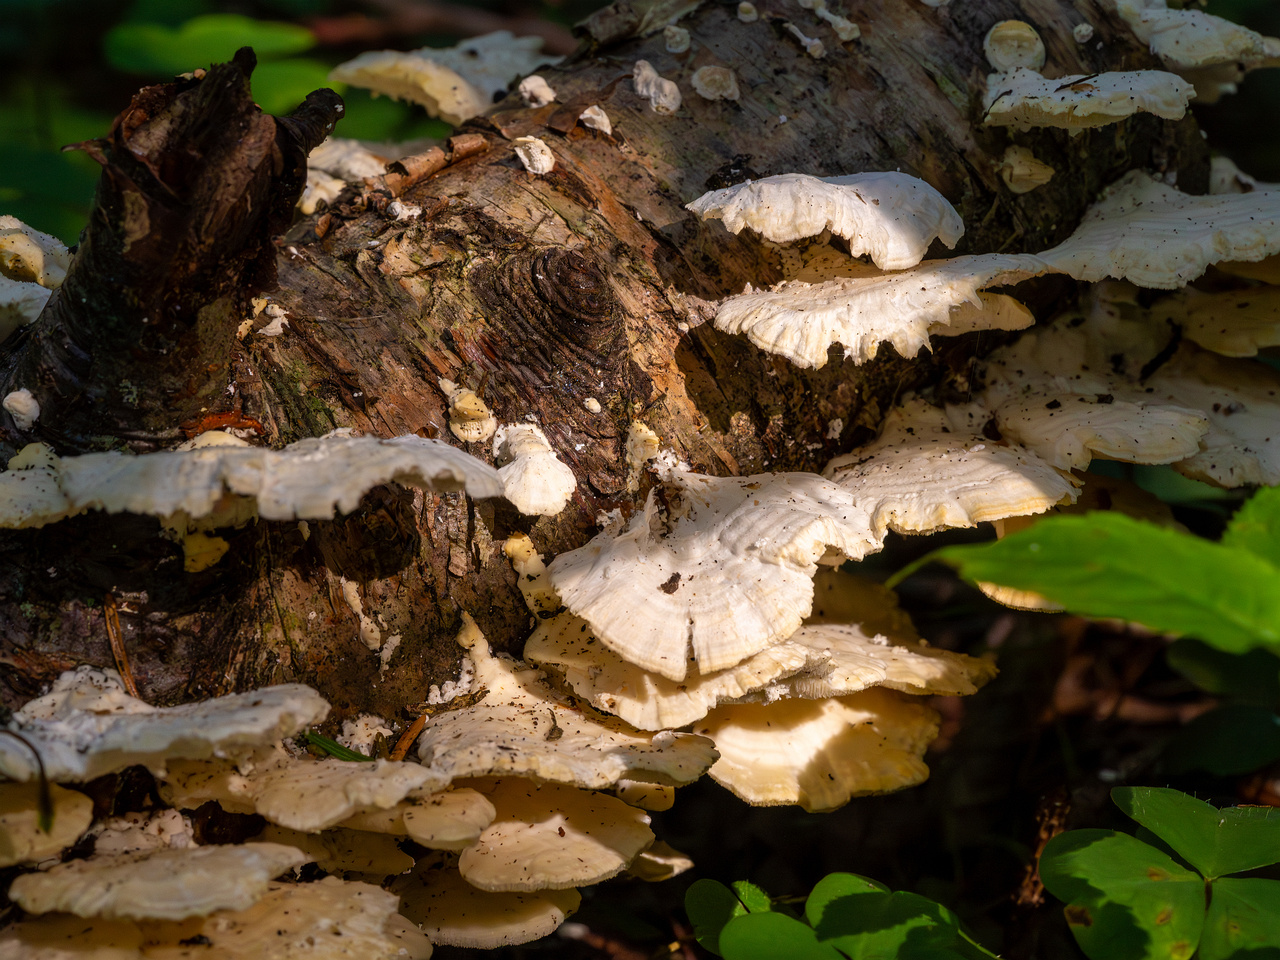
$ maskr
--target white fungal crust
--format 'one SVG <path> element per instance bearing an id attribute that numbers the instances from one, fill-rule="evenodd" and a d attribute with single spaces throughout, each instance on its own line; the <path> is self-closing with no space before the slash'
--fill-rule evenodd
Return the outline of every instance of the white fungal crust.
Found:
<path id="1" fill-rule="evenodd" d="M 239 845 L 219 845 L 180 849 L 159 849 L 137 854 L 118 854 L 64 862 L 45 871 L 25 874 L 12 881 L 8 896 L 30 914 L 61 912 L 106 919 L 175 920 L 205 916 L 218 910 L 247 910 L 267 892 L 269 880 L 306 862 L 308 857 L 297 849 L 277 843 L 256 843 Z"/>
<path id="2" fill-rule="evenodd" d="M 533 108 L 540 108 L 553 102 L 556 98 L 556 92 L 541 75 L 533 74 L 522 79 L 518 87 L 518 92 L 525 106 Z"/>
<path id="3" fill-rule="evenodd" d="M 455 788 L 410 801 L 406 801 L 385 809 L 372 808 L 361 811 L 342 821 L 338 826 L 353 830 L 406 836 L 431 849 L 460 850 L 474 843 L 496 815 L 493 805 L 483 794 L 469 788 Z"/>
<path id="4" fill-rule="evenodd" d="M 1051 268 L 1083 281 L 1097 281 L 1110 277 L 1123 278 L 1146 288 L 1176 289 L 1203 274 L 1209 265 L 1224 261 L 1260 261 L 1280 252 L 1280 190 L 1257 189 L 1242 194 L 1188 195 L 1159 182 L 1143 171 L 1132 171 L 1108 188 L 1086 213 L 1079 226 L 1065 242 L 1039 255 Z"/>
<path id="5" fill-rule="evenodd" d="M 514 141 L 514 150 L 525 170 L 534 175 L 545 175 L 553 170 L 556 162 L 554 154 L 545 142 L 535 137 L 517 137 Z"/>
<path id="6" fill-rule="evenodd" d="M 573 470 L 560 460 L 542 430 L 536 424 L 506 424 L 498 428 L 493 443 L 493 452 L 504 487 L 504 496 L 523 514 L 533 516 L 554 516 L 562 512 L 572 497 L 577 484 Z"/>
<path id="7" fill-rule="evenodd" d="M 1001 158 L 1000 173 L 1002 179 L 1011 192 L 1018 194 L 1027 193 L 1048 182 L 1056 172 L 1053 167 L 1035 158 L 1034 154 L 1029 148 L 1018 146 L 1009 146 Z"/>
<path id="8" fill-rule="evenodd" d="M 398 879 L 391 890 L 402 898 L 401 913 L 419 926 L 427 937 L 435 944 L 484 949 L 524 943 L 552 934 L 578 908 L 582 899 L 574 889 L 494 893 L 480 890 L 464 880 L 450 864 L 424 859 L 413 873 Z"/>
<path id="9" fill-rule="evenodd" d="M 1007 73 L 997 73 L 987 77 L 987 88 L 983 103 L 985 123 L 994 126 L 1013 126 L 1019 129 L 1048 126 L 1075 130 L 1111 124 L 1139 112 L 1147 112 L 1168 120 L 1181 119 L 1196 89 L 1175 74 L 1154 70 L 1078 75 L 1049 79 L 1032 70 L 1019 68 Z"/>
<path id="10" fill-rule="evenodd" d="M 1179 72 L 1225 64 L 1239 64 L 1247 69 L 1280 65 L 1280 39 L 1266 37 L 1232 22 L 1197 9 L 1168 9 L 1165 0 L 1108 0 L 1110 4 L 1144 44 L 1168 67 Z"/>
<path id="11" fill-rule="evenodd" d="M 518 778 L 473 782 L 473 786 L 491 800 L 498 814 L 475 843 L 461 852 L 458 866 L 462 878 L 481 890 L 496 892 L 566 889 L 598 883 L 621 873 L 654 839 L 647 814 L 610 795 L 579 790 L 570 786 Z"/>
<path id="12" fill-rule="evenodd" d="M 1046 50 L 1043 41 L 1036 30 L 1028 22 L 1017 20 L 1002 20 L 993 25 L 984 38 L 984 52 L 989 63 L 998 72 L 1010 72 L 1020 67 L 1038 72 L 1046 63 Z"/>
<path id="13" fill-rule="evenodd" d="M 445 442 L 408 436 L 389 440 L 331 435 L 299 441 L 278 451 L 257 447 L 222 446 L 136 455 L 113 452 L 47 459 L 45 464 L 28 470 L 0 473 L 0 505 L 11 505 L 0 517 L 0 527 L 42 526 L 89 509 L 168 517 L 183 511 L 188 521 L 218 514 L 227 518 L 226 526 L 242 521 L 246 510 L 267 519 L 332 519 L 335 510 L 346 514 L 356 509 L 363 495 L 376 486 L 390 482 L 437 491 L 465 490 L 477 497 L 502 496 L 502 484 L 495 469 Z"/>
<path id="14" fill-rule="evenodd" d="M 670 115 L 679 110 L 682 100 L 679 89 L 675 82 L 661 77 L 647 60 L 639 60 L 634 64 L 632 80 L 635 91 L 640 97 L 648 101 L 653 112 L 662 115 Z"/>
<path id="15" fill-rule="evenodd" d="M 540 671 L 517 662 L 493 656 L 474 622 L 464 615 L 464 626 L 457 640 L 469 650 L 475 665 L 477 687 L 486 689 L 483 698 L 474 705 L 436 714 L 427 721 L 417 749 L 423 764 L 449 778 L 497 775 L 529 776 L 590 789 L 604 789 L 624 778 L 677 785 L 697 779 L 712 763 L 716 754 L 706 739 L 678 733 L 641 734 L 618 720 L 573 703 L 551 689 Z"/>
<path id="16" fill-rule="evenodd" d="M 953 416 L 918 399 L 889 412 L 880 437 L 873 443 L 830 461 L 823 474 L 849 491 L 870 510 L 875 531 L 882 538 L 888 530 L 906 534 L 924 534 L 947 528 L 969 527 L 1007 517 L 1042 513 L 1058 503 L 1075 499 L 1075 485 L 1060 472 L 1024 448 L 991 440 L 981 434 L 986 415 L 979 415 L 969 422 L 965 410 L 954 410 Z"/>
<path id="17" fill-rule="evenodd" d="M 49 694 L 28 703 L 14 713 L 8 727 L 32 741 L 41 754 L 48 778 L 64 782 L 84 782 L 138 763 L 160 772 L 168 759 L 198 759 L 242 753 L 289 736 L 324 719 L 330 707 L 313 689 L 299 684 L 286 684 L 174 707 L 156 708 L 126 695 L 115 671 L 99 671 L 83 667 L 60 675 Z M 14 780 L 29 781 L 37 775 L 35 762 L 26 748 L 10 738 L 0 736 L 0 773 Z"/>
<path id="18" fill-rule="evenodd" d="M 707 100 L 731 100 L 736 101 L 741 97 L 736 77 L 733 70 L 726 67 L 713 65 L 699 68 L 691 77 L 691 84 L 698 95 Z"/>
<path id="19" fill-rule="evenodd" d="M 912 269 L 878 276 L 838 279 L 814 285 L 799 281 L 785 282 L 770 291 L 750 292 L 721 301 L 714 325 L 725 332 L 744 333 L 759 348 L 783 356 L 800 367 L 822 367 L 827 361 L 829 348 L 838 342 L 845 346 L 845 357 L 859 364 L 875 357 L 881 342 L 890 342 L 903 357 L 913 357 L 928 344 L 928 335 L 950 324 L 953 309 L 967 301 L 980 306 L 979 288 L 1020 281 L 1047 271 L 1044 263 L 1032 255 L 988 254 L 925 262 Z"/>
<path id="20" fill-rule="evenodd" d="M 734 235 L 747 226 L 769 241 L 783 243 L 819 235 L 826 230 L 849 241 L 851 256 L 869 255 L 878 268 L 896 271 L 917 265 L 935 238 L 952 248 L 964 232 L 964 223 L 954 209 L 938 191 L 920 179 L 893 171 L 823 178 L 796 173 L 768 177 L 709 192 L 686 206 L 703 219 L 719 218 Z"/>
<path id="21" fill-rule="evenodd" d="M 539 53 L 543 39 L 536 37 L 517 37 L 504 30 L 464 40 L 450 49 L 426 48 L 408 52 L 370 51 L 332 69 L 331 79 L 395 98 L 420 104 L 432 115 L 456 125 L 484 112 L 493 104 L 495 94 L 505 92 L 513 80 L 561 59 Z"/>
<path id="22" fill-rule="evenodd" d="M 579 116 L 578 120 L 584 126 L 598 131 L 608 136 L 612 134 L 612 124 L 604 110 L 597 104 L 593 104 L 585 109 Z"/>
<path id="23" fill-rule="evenodd" d="M 39 861 L 58 856 L 62 850 L 74 843 L 89 827 L 93 818 L 93 803 L 86 795 L 53 784 L 49 786 L 54 815 L 50 829 L 47 833 L 39 826 L 39 785 L 34 782 L 21 783 L 0 783 L 0 868 Z"/>
<path id="24" fill-rule="evenodd" d="M 894 791 L 921 783 L 929 774 L 922 755 L 939 730 L 937 715 L 917 699 L 891 690 L 872 688 L 849 696 L 819 700 L 782 699 L 768 704 L 747 704 L 718 707 L 693 729 L 715 741 L 721 756 L 710 772 L 711 777 L 747 802 L 756 805 L 798 804 L 809 812 L 834 810 L 856 796 Z"/>
<path id="25" fill-rule="evenodd" d="M 663 485 L 650 493 L 643 508 L 617 537 L 603 532 L 583 547 L 557 556 L 547 571 L 566 608 L 585 619 L 601 642 L 628 661 L 672 680 L 684 680 L 692 661 L 703 675 L 731 667 L 795 631 L 809 611 L 816 563 L 830 551 L 855 560 L 880 549 L 880 540 L 872 531 L 869 515 L 848 492 L 812 474 L 764 474 L 743 478 L 717 478 L 674 471 Z"/>

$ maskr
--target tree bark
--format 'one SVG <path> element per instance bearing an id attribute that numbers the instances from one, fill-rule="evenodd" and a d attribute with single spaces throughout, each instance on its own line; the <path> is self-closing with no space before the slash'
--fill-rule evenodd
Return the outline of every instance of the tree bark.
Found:
<path id="1" fill-rule="evenodd" d="M 450 440 L 441 377 L 477 389 L 502 423 L 535 418 L 580 482 L 572 503 L 556 518 L 523 518 L 508 503 L 379 488 L 354 515 L 308 525 L 265 523 L 227 534 L 231 552 L 211 570 L 189 575 L 153 518 L 90 516 L 0 538 L 0 662 L 7 664 L 3 700 L 18 703 L 71 662 L 113 663 L 100 604 L 107 592 L 124 601 L 119 619 L 143 696 L 159 704 L 290 679 L 316 685 L 343 716 L 367 710 L 392 718 L 457 669 L 453 637 L 466 610 L 496 646 L 518 652 L 531 624 L 500 543 L 519 529 L 549 556 L 585 543 L 603 510 L 633 511 L 646 491 L 628 491 L 624 444 L 630 422 L 640 419 L 698 470 L 722 475 L 813 469 L 869 437 L 899 393 L 962 373 L 994 334 L 937 341 L 934 355 L 903 360 L 886 346 L 875 361 L 858 367 L 834 354 L 823 369 L 805 372 L 707 324 L 709 301 L 781 278 L 781 253 L 749 237 L 696 221 L 682 206 L 707 190 L 759 176 L 794 171 L 828 175 L 896 168 L 929 181 L 956 205 L 968 229 L 956 252 L 1041 250 L 1066 237 L 1097 190 L 1134 166 L 1175 173 L 1181 190 L 1204 191 L 1208 154 L 1192 118 L 1172 124 L 1144 116 L 1079 134 L 982 127 L 983 35 L 998 19 L 1027 19 L 1047 42 L 1049 76 L 1157 66 L 1121 24 L 1088 0 L 969 0 L 935 9 L 913 0 L 850 0 L 843 11 L 863 32 L 847 44 L 792 2 L 760 2 L 760 21 L 740 23 L 735 4 L 620 1 L 589 20 L 580 53 L 543 74 L 558 93 L 557 103 L 526 110 L 512 97 L 466 125 L 425 177 L 379 177 L 347 191 L 332 208 L 280 232 L 279 201 L 296 197 L 296 151 L 327 123 L 323 98 L 274 128 L 242 104 L 221 120 L 181 125 L 220 102 L 210 85 L 239 83 L 227 70 L 141 93 L 96 154 L 105 167 L 93 220 L 67 283 L 5 365 L 6 389 L 32 388 L 46 412 L 27 434 L 5 416 L 6 451 L 40 438 L 62 453 L 122 445 L 138 451 L 162 449 L 213 425 L 235 424 L 271 446 L 345 427 L 381 437 L 412 433 Z M 1015 196 L 999 180 L 1000 155 L 1015 141 L 1057 169 L 1048 186 Z M 357 583 L 365 612 L 402 640 L 386 671 L 358 638 L 358 618 L 342 597 L 341 580 Z M 673 116 L 656 115 L 627 79 L 640 58 L 680 85 L 685 103 Z M 235 337 L 251 291 L 265 288 L 289 313 L 285 335 Z M 701 100 L 688 83 L 698 67 L 732 66 L 743 92 L 740 102 Z M 551 174 L 531 176 L 512 153 L 518 136 L 540 136 L 557 156 Z M 1075 287 L 1045 280 L 1017 291 L 1041 317 L 1059 308 Z M 694 44 L 687 54 L 667 53 L 659 29 L 680 11 Z M 615 126 L 611 137 L 575 124 L 588 105 L 601 105 Z M 814 60 L 785 28 L 787 19 L 824 42 L 828 55 Z M 193 239 L 229 210 L 241 211 L 215 244 Z M 422 214 L 398 221 L 388 208 L 395 194 Z M 1097 30 L 1089 45 L 1075 43 L 1070 28 L 1086 20 Z M 126 143 L 131 124 L 150 132 Z M 491 460 L 486 443 L 468 450 Z"/>

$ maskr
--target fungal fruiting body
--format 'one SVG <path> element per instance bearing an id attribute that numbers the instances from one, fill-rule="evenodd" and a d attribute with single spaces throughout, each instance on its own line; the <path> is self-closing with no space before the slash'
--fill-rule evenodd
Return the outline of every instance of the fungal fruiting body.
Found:
<path id="1" fill-rule="evenodd" d="M 654 113 L 665 115 L 672 114 L 679 110 L 682 100 L 678 86 L 672 81 L 661 77 L 647 60 L 638 60 L 633 67 L 633 85 L 636 93 L 642 98 L 648 101 Z"/>

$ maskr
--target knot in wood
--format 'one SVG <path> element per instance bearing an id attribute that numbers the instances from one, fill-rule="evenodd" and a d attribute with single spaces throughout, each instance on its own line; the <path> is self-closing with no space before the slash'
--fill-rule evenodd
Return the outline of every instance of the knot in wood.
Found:
<path id="1" fill-rule="evenodd" d="M 612 314 L 613 296 L 604 272 L 595 263 L 575 250 L 552 249 L 544 252 L 533 259 L 530 269 L 534 287 L 540 299 L 554 310 L 571 318 L 590 323 L 599 323 L 608 320 Z"/>

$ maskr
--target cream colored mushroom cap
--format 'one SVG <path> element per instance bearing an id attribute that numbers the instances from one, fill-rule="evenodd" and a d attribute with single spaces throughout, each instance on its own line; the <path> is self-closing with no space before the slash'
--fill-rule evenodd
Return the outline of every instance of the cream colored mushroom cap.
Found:
<path id="1" fill-rule="evenodd" d="M 82 918 L 67 914 L 52 914 L 27 920 L 0 928 L 0 955 L 9 960 L 145 960 L 141 949 L 144 939 L 142 932 L 133 922 Z"/>
<path id="2" fill-rule="evenodd" d="M 927 182 L 898 172 L 873 172 L 826 178 L 797 173 L 777 175 L 709 192 L 686 206 L 703 219 L 720 218 L 734 235 L 747 226 L 768 240 L 781 243 L 819 235 L 825 230 L 849 240 L 852 256 L 869 255 L 877 266 L 890 271 L 918 265 L 935 237 L 952 248 L 964 232 L 964 223 L 949 202 Z"/>
<path id="3" fill-rule="evenodd" d="M 460 853 L 459 870 L 463 878 L 478 889 L 494 892 L 566 889 L 598 883 L 622 872 L 654 839 L 647 814 L 608 794 L 587 792 L 562 784 L 542 783 L 520 778 L 505 778 L 488 783 L 476 782 L 471 784 L 492 800 L 498 815 L 483 832 L 477 842 Z"/>
<path id="4" fill-rule="evenodd" d="M 144 924 L 148 940 L 146 960 L 190 960 L 192 948 L 178 941 L 198 936 L 207 939 L 208 956 L 225 960 L 427 960 L 433 951 L 429 939 L 397 913 L 398 897 L 376 886 L 327 877 L 317 882 L 301 884 L 270 883 L 266 895 L 247 911 L 219 911 L 200 922 Z"/>
<path id="5" fill-rule="evenodd" d="M 1241 63 L 1247 67 L 1280 65 L 1280 40 L 1265 37 L 1240 25 L 1197 9 L 1168 9 L 1164 0 L 1109 0 L 1110 4 L 1138 37 L 1166 66 L 1180 71 L 1216 65 Z"/>
<path id="6" fill-rule="evenodd" d="M 35 283 L 48 290 L 57 289 L 61 284 L 71 263 L 71 256 L 66 246 L 58 239 L 31 227 L 12 216 L 0 216 L 0 275 L 14 281 Z"/>
<path id="7" fill-rule="evenodd" d="M 1011 192 L 1018 194 L 1027 193 L 1050 181 L 1055 173 L 1054 168 L 1048 164 L 1038 160 L 1030 149 L 1022 146 L 1009 146 L 1002 157 L 999 169 L 1002 179 Z"/>
<path id="8" fill-rule="evenodd" d="M 504 496 L 523 514 L 533 516 L 555 516 L 564 510 L 576 489 L 577 481 L 572 469 L 561 461 L 542 430 L 535 423 L 501 425 L 493 438 L 493 452 L 496 463 L 500 464 L 498 472 L 504 486 Z"/>
<path id="9" fill-rule="evenodd" d="M 1066 476 L 1024 448 L 995 442 L 980 434 L 986 416 L 968 417 L 972 411 L 959 407 L 949 413 L 917 399 L 891 411 L 876 442 L 830 461 L 823 474 L 845 488 L 871 509 L 874 526 L 881 537 L 889 528 L 899 533 L 920 534 L 948 528 L 968 527 L 1006 517 L 1040 513 L 1065 500 L 1074 499 L 1075 486 Z"/>
<path id="10" fill-rule="evenodd" d="M 254 801 L 256 811 L 272 822 L 298 830 L 313 832 L 338 824 L 358 811 L 370 807 L 391 808 L 410 795 L 431 793 L 447 786 L 450 779 L 417 763 L 380 760 L 369 762 L 351 762 L 334 759 L 315 761 L 301 758 L 263 769 L 255 778 Z"/>
<path id="11" fill-rule="evenodd" d="M 646 882 L 658 882 L 670 879 L 681 874 L 694 867 L 694 861 L 687 855 L 675 849 L 661 840 L 656 840 L 649 848 L 638 855 L 628 868 L 628 874 Z"/>
<path id="12" fill-rule="evenodd" d="M 33 282 L 19 281 L 0 275 L 0 336 L 5 337 L 23 325 L 35 321 L 43 310 L 51 295 L 51 291 Z"/>
<path id="13" fill-rule="evenodd" d="M 49 788 L 54 815 L 50 831 L 46 833 L 39 827 L 39 786 L 34 782 L 22 783 L 0 783 L 0 869 L 21 863 L 36 862 L 57 856 L 61 851 L 72 844 L 89 828 L 93 818 L 93 803 L 86 795 L 51 784 Z"/>
<path id="14" fill-rule="evenodd" d="M 567 608 L 587 621 L 598 639 L 625 660 L 675 681 L 686 678 L 691 660 L 704 675 L 731 667 L 793 632 L 810 610 L 813 574 L 828 551 L 856 560 L 879 549 L 882 542 L 870 528 L 870 517 L 847 491 L 812 474 L 764 474 L 742 478 L 718 478 L 674 471 L 662 488 L 665 518 L 660 515 L 656 487 L 624 531 L 615 537 L 603 532 L 583 547 L 560 555 L 547 567 L 551 581 Z"/>
<path id="15" fill-rule="evenodd" d="M 415 860 L 400 849 L 393 835 L 340 828 L 327 829 L 318 833 L 303 832 L 269 823 L 252 841 L 258 843 L 279 843 L 298 849 L 311 861 L 328 873 L 356 872 L 365 875 L 392 876 L 402 874 L 413 867 Z"/>
<path id="16" fill-rule="evenodd" d="M 1038 72 L 1046 63 L 1046 48 L 1038 32 L 1029 24 L 1020 20 L 1002 20 L 993 25 L 984 38 L 984 52 L 988 61 L 995 70 L 1005 73 L 1021 67 Z"/>
<path id="17" fill-rule="evenodd" d="M 574 889 L 495 893 L 483 891 L 466 882 L 450 864 L 424 861 L 412 874 L 396 881 L 392 889 L 402 897 L 401 913 L 419 925 L 427 936 L 436 944 L 485 949 L 530 942 L 554 932 L 579 906 L 581 898 Z"/>
<path id="18" fill-rule="evenodd" d="M 918 784 L 929 776 L 921 756 L 938 731 L 937 714 L 914 697 L 874 687 L 849 696 L 820 700 L 781 699 L 772 703 L 720 706 L 693 728 L 714 740 L 722 756 L 710 770 L 711 777 L 747 802 L 756 805 L 798 804 L 810 812 L 836 809 L 855 796 L 893 791 Z"/>
<path id="19" fill-rule="evenodd" d="M 744 334 L 759 348 L 785 357 L 798 366 L 820 368 L 827 362 L 830 346 L 843 343 L 845 357 L 859 364 L 875 357 L 881 342 L 890 342 L 901 356 L 911 358 L 928 345 L 929 334 L 943 332 L 951 322 L 953 309 L 967 302 L 981 306 L 978 290 L 984 287 L 1017 282 L 1048 271 L 1045 263 L 1030 255 L 983 254 L 922 263 L 914 268 L 877 276 L 846 278 L 814 284 L 799 281 L 785 282 L 768 291 L 751 291 L 720 302 L 714 323 L 721 331 Z M 1003 326 L 1006 318 L 998 311 L 991 311 L 992 326 Z M 964 331 L 973 330 L 974 316 L 964 316 Z"/>
<path id="20" fill-rule="evenodd" d="M 32 489 L 31 494 L 42 505 L 40 514 L 21 500 L 21 484 L 30 488 L 35 470 L 0 473 L 0 503 L 12 502 L 11 511 L 0 516 L 0 527 L 39 526 L 90 509 L 167 517 L 181 511 L 195 520 L 228 508 L 227 495 L 251 498 L 264 519 L 333 519 L 335 509 L 346 514 L 356 509 L 366 492 L 388 481 L 438 491 L 466 490 L 474 497 L 501 496 L 503 484 L 493 468 L 445 442 L 408 436 L 387 440 L 332 435 L 299 441 L 278 451 L 255 447 L 216 446 L 190 450 L 131 455 L 118 452 L 96 453 L 58 459 L 51 465 L 65 500 L 47 504 L 48 492 Z"/>
<path id="21" fill-rule="evenodd" d="M 1260 261 L 1280 251 L 1280 190 L 1256 189 L 1250 193 L 1190 196 L 1155 180 L 1146 172 L 1133 170 L 1108 188 L 1086 213 L 1079 226 L 1065 242 L 1039 255 L 1052 268 L 1082 281 L 1099 281 L 1109 277 L 1126 279 L 1143 287 L 1166 289 L 1180 287 L 1203 274 L 1209 265 L 1224 261 Z"/>
<path id="22" fill-rule="evenodd" d="M 1176 74 L 1153 70 L 1077 75 L 1049 79 L 1032 70 L 1021 67 L 1007 73 L 989 75 L 983 104 L 986 124 L 1027 129 L 1034 127 L 1056 127 L 1074 130 L 1110 124 L 1140 112 L 1151 113 L 1164 119 L 1177 120 L 1183 117 L 1196 89 Z"/>
<path id="23" fill-rule="evenodd" d="M 31 702 L 15 713 L 9 726 L 33 742 L 41 754 L 50 780 L 79 783 L 138 763 L 160 771 L 168 759 L 196 759 L 247 752 L 256 747 L 276 742 L 324 719 L 330 707 L 313 689 L 299 684 L 288 684 L 167 708 L 155 708 L 125 695 L 115 672 L 81 669 L 64 673 L 46 696 Z M 25 747 L 7 738 L 0 738 L 0 773 L 23 782 L 36 777 L 36 764 Z"/>
<path id="24" fill-rule="evenodd" d="M 486 690 L 484 697 L 472 706 L 441 712 L 429 719 L 419 741 L 419 755 L 424 765 L 450 778 L 504 775 L 528 776 L 593 789 L 609 788 L 622 778 L 678 785 L 696 780 L 714 762 L 715 750 L 705 738 L 667 731 L 644 735 L 620 721 L 568 700 L 551 689 L 537 669 L 491 654 L 487 643 L 468 616 L 465 627 L 458 637 L 475 663 L 475 686 Z"/>
<path id="25" fill-rule="evenodd" d="M 1151 308 L 1152 317 L 1179 325 L 1185 338 L 1215 353 L 1230 357 L 1253 357 L 1262 348 L 1280 345 L 1280 286 L 1256 286 L 1242 289 L 1204 292 L 1188 287 L 1156 302 Z"/>
<path id="26" fill-rule="evenodd" d="M 120 854 L 63 862 L 46 871 L 24 874 L 13 880 L 8 896 L 29 913 L 67 912 L 86 918 L 175 920 L 207 915 L 218 910 L 245 910 L 266 894 L 269 880 L 308 861 L 305 853 L 274 842 L 151 850 L 140 854 Z"/>
<path id="27" fill-rule="evenodd" d="M 473 843 L 496 816 L 495 808 L 484 795 L 472 789 L 455 788 L 411 801 L 406 801 L 384 810 L 368 810 L 359 812 L 341 822 L 340 826 L 358 830 L 388 833 L 407 836 L 428 848 L 446 850 L 459 850 Z"/>
<path id="28" fill-rule="evenodd" d="M 680 727 L 699 719 L 720 701 L 737 699 L 803 667 L 808 662 L 804 651 L 784 641 L 769 646 L 737 665 L 704 675 L 692 667 L 681 681 L 672 680 L 630 663 L 600 643 L 583 619 L 566 612 L 541 623 L 525 645 L 524 658 L 547 667 L 565 678 L 576 694 L 596 708 L 619 717 L 639 729 L 652 730 Z"/>

